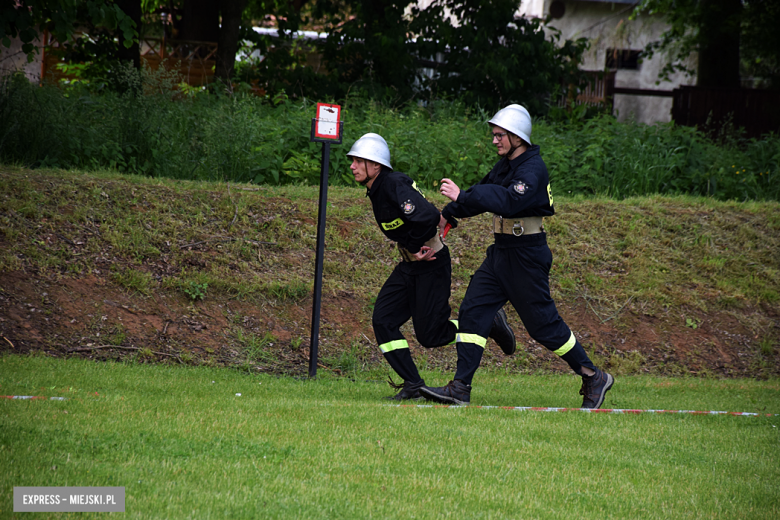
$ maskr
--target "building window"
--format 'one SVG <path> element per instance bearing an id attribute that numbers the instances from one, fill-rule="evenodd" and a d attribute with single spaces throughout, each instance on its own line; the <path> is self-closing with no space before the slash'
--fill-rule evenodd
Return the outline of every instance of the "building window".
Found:
<path id="1" fill-rule="evenodd" d="M 623 69 L 628 70 L 639 70 L 639 62 L 641 55 L 641 51 L 625 49 L 607 49 L 606 56 L 606 68 L 609 70 Z"/>
<path id="2" fill-rule="evenodd" d="M 550 4 L 549 11 L 549 15 L 554 19 L 559 19 L 563 17 L 565 13 L 565 5 L 563 1 L 559 0 L 555 0 Z"/>

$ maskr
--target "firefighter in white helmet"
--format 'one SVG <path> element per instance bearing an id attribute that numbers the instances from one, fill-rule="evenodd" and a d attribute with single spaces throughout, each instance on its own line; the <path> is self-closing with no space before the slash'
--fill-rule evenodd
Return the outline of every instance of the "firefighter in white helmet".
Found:
<path id="1" fill-rule="evenodd" d="M 487 336 L 496 313 L 507 301 L 511 303 L 531 337 L 562 358 L 582 379 L 583 408 L 599 408 L 614 381 L 611 375 L 598 369 L 591 361 L 582 346 L 558 313 L 549 288 L 549 274 L 552 258 L 542 223 L 543 218 L 554 215 L 553 198 L 546 166 L 540 155 L 540 147 L 531 143 L 532 122 L 529 114 L 523 106 L 512 104 L 499 111 L 489 122 L 493 142 L 501 159 L 479 183 L 464 191 L 449 179 L 442 180 L 440 192 L 453 201 L 442 210 L 442 221 L 475 216 L 487 212 L 494 213 L 491 230 L 495 241 L 488 249 L 486 258 L 472 278 L 459 311 L 459 330 L 456 344 L 458 359 L 455 377 L 446 387 L 422 389 L 424 396 L 437 402 L 463 404 L 470 402 L 472 378 L 480 363 Z"/>
<path id="2" fill-rule="evenodd" d="M 404 381 L 403 385 L 392 385 L 400 391 L 390 399 L 398 400 L 421 398 L 419 391 L 426 386 L 412 358 L 408 343 L 399 328 L 411 318 L 417 339 L 423 347 L 432 348 L 454 343 L 458 323 L 450 319 L 450 306 L 451 264 L 449 250 L 440 237 L 438 228 L 441 218 L 439 210 L 425 198 L 413 180 L 406 175 L 392 169 L 389 149 L 385 140 L 376 133 L 368 133 L 355 142 L 347 155 L 352 161 L 350 168 L 356 181 L 366 187 L 376 221 L 384 235 L 397 244 L 401 259 L 377 295 L 372 318 L 373 329 L 381 351 L 392 368 Z"/>

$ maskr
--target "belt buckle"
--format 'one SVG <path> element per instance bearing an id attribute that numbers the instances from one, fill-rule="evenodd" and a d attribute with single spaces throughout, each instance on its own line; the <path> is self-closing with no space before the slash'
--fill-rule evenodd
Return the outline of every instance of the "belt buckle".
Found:
<path id="1" fill-rule="evenodd" d="M 496 214 L 494 214 L 494 224 L 493 228 L 494 234 L 496 231 L 495 220 L 497 217 L 499 225 L 498 228 L 498 233 L 503 235 L 504 231 L 504 217 L 500 215 Z"/>
<path id="2" fill-rule="evenodd" d="M 516 220 L 514 224 L 513 225 L 512 232 L 513 236 L 522 236 L 524 233 L 523 221 L 521 220 Z M 516 233 L 516 231 L 519 226 L 520 232 L 520 234 Z"/>

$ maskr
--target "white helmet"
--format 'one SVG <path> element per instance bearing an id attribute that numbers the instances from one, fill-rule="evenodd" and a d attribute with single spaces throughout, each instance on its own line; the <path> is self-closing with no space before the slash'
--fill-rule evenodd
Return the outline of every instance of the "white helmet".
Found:
<path id="1" fill-rule="evenodd" d="M 530 115 L 526 109 L 522 106 L 517 104 L 512 104 L 498 111 L 488 123 L 492 125 L 498 126 L 518 136 L 530 145 L 532 144 L 530 138 L 532 130 L 532 124 Z"/>
<path id="2" fill-rule="evenodd" d="M 347 154 L 348 157 L 356 157 L 372 161 L 391 169 L 390 158 L 390 152 L 386 141 L 379 135 L 375 133 L 367 133 L 355 142 Z"/>

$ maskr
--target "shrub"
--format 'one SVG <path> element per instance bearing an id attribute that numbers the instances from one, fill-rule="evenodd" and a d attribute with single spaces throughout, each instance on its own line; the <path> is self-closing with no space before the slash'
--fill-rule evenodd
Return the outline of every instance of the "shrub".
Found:
<path id="1" fill-rule="evenodd" d="M 135 96 L 33 86 L 17 75 L 0 82 L 0 161 L 34 167 L 109 169 L 155 177 L 274 184 L 319 184 L 321 145 L 309 141 L 313 105 L 308 99 L 295 104 L 281 97 L 274 102 L 248 94 L 178 96 L 168 87 L 148 90 L 156 94 Z M 777 135 L 716 145 L 696 129 L 669 124 L 649 125 L 619 122 L 611 116 L 603 115 L 581 122 L 554 122 L 536 119 L 532 136 L 549 168 L 554 193 L 605 195 L 618 198 L 650 194 L 692 194 L 739 200 L 780 200 L 780 139 Z M 344 143 L 331 149 L 329 169 L 332 185 L 355 185 L 345 155 L 352 143 L 366 132 L 379 132 L 390 144 L 393 167 L 411 175 L 423 189 L 432 189 L 447 176 L 466 188 L 486 175 L 496 159 L 486 123 L 493 113 L 456 102 L 437 101 L 424 108 L 414 103 L 395 110 L 362 97 L 349 97 L 343 101 Z"/>

